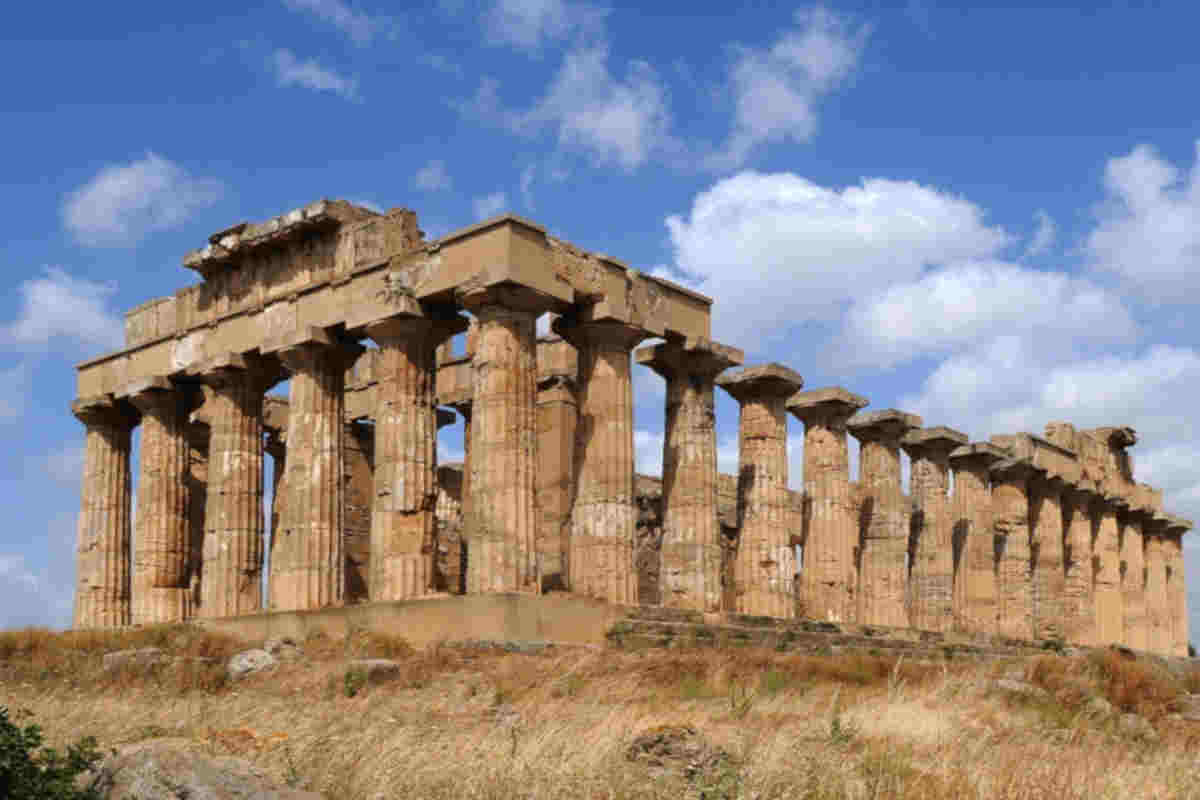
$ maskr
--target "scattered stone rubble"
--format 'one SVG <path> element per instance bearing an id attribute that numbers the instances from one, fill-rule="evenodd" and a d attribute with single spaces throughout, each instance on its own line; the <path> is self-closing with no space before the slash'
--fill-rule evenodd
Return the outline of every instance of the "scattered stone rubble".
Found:
<path id="1" fill-rule="evenodd" d="M 1192 523 L 1163 511 L 1161 491 L 1135 481 L 1129 427 L 1078 429 L 1066 422 L 979 442 L 900 410 L 865 411 L 869 400 L 841 387 L 804 388 L 802 376 L 780 364 L 746 366 L 742 350 L 710 340 L 710 299 L 548 235 L 532 222 L 507 214 L 429 242 L 406 208 L 381 214 L 341 201 L 321 201 L 259 224 L 235 224 L 183 259 L 202 282 L 128 312 L 126 347 L 80 365 L 73 411 L 86 428 L 77 556 L 76 628 L 103 628 L 417 598 L 432 594 L 569 591 L 616 604 L 1038 640 L 1186 655 L 1188 635 L 1181 539 Z M 663 476 L 634 476 L 632 386 L 634 365 L 647 367 L 665 380 Z M 718 386 L 740 403 L 738 473 L 717 473 L 714 395 Z M 437 430 L 462 418 L 465 440 L 462 464 L 436 464 Z M 789 490 L 787 414 L 804 425 L 802 492 Z M 269 528 L 262 512 L 266 456 L 275 466 Z M 552 313 L 553 336 L 537 337 L 536 320 Z M 850 472 L 850 438 L 861 447 L 857 480 Z M 136 468 L 139 512 L 133 528 L 130 489 Z M 131 462 L 132 433 L 141 427 L 140 461 Z M 902 487 L 902 453 L 912 462 L 910 487 Z M 287 378 L 289 398 L 268 394 Z"/>

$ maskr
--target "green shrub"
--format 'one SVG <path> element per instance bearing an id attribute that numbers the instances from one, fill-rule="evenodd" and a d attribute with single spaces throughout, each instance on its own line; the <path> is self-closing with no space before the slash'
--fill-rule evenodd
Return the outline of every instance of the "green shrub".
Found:
<path id="1" fill-rule="evenodd" d="M 100 794 L 91 787 L 79 789 L 75 783 L 77 776 L 90 770 L 100 759 L 95 740 L 89 736 L 68 747 L 65 755 L 44 746 L 41 728 L 34 723 L 22 728 L 10 720 L 8 708 L 0 707 L 0 796 L 9 800 L 99 800 Z"/>

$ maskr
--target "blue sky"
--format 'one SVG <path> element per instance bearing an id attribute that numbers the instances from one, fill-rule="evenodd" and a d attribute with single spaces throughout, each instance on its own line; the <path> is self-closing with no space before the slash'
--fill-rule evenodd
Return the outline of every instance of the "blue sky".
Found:
<path id="1" fill-rule="evenodd" d="M 1133 425 L 1142 436 L 1134 452 L 1139 477 L 1165 488 L 1169 510 L 1200 518 L 1200 435 L 1193 398 L 1200 394 L 1200 323 L 1193 318 L 1200 277 L 1200 123 L 1193 98 L 1200 74 L 1194 41 L 1200 13 L 1194 3 L 960 8 L 933 2 L 833 4 L 822 6 L 656 4 L 652 10 L 554 0 L 496 0 L 399 7 L 372 0 L 268 0 L 258 3 L 80 5 L 69 12 L 28 4 L 10 13 L 2 41 L 5 229 L 0 241 L 0 438 L 0 499 L 9 520 L 0 530 L 0 625 L 68 623 L 83 429 L 68 413 L 76 361 L 120 346 L 123 310 L 193 282 L 180 256 L 232 222 L 266 218 L 323 196 L 415 209 L 433 237 L 504 209 L 533 218 L 558 235 L 714 295 L 714 336 L 746 350 L 748 361 L 780 360 L 802 373 L 810 387 L 839 383 L 870 398 L 874 408 L 899 407 L 982 438 L 993 432 L 1039 431 L 1047 420 Z M 639 468 L 655 472 L 661 459 L 662 381 L 639 367 L 635 377 Z M 718 416 L 722 468 L 736 466 L 736 405 L 721 395 Z M 792 421 L 793 484 L 799 480 L 801 427 Z M 454 428 L 444 431 L 444 457 L 461 452 Z M 1188 547 L 1189 575 L 1200 576 L 1200 548 Z M 1199 590 L 1192 601 L 1193 630 L 1200 628 Z"/>

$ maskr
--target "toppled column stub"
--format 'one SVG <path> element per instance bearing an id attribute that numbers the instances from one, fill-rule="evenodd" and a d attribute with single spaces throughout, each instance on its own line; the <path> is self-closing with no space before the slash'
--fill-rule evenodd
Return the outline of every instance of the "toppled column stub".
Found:
<path id="1" fill-rule="evenodd" d="M 357 345 L 339 342 L 321 328 L 307 327 L 264 343 L 263 354 L 275 354 L 291 373 L 284 505 L 278 531 L 273 532 L 269 607 L 280 610 L 301 610 L 343 605 L 345 596 L 344 511 L 344 373 L 359 350 Z"/>
<path id="2" fill-rule="evenodd" d="M 911 506 L 904 492 L 901 473 L 900 442 L 905 435 L 924 424 L 920 416 L 892 409 L 871 412 L 858 412 L 847 422 L 847 429 L 860 441 L 859 482 L 863 499 L 859 521 L 859 558 L 858 621 L 863 624 L 905 627 L 909 624 L 905 600 L 906 569 L 911 513 Z"/>
<path id="3" fill-rule="evenodd" d="M 1184 561 L 1182 551 L 1182 538 L 1194 526 L 1191 521 L 1168 513 L 1163 542 L 1167 569 L 1167 593 L 1170 639 L 1170 656 L 1189 656 L 1189 623 Z"/>
<path id="4" fill-rule="evenodd" d="M 279 373 L 254 356 L 231 353 L 192 369 L 208 387 L 207 400 L 211 430 L 202 573 L 200 617 L 236 616 L 261 609 L 261 574 L 263 559 L 263 395 L 268 387 L 278 381 Z"/>
<path id="5" fill-rule="evenodd" d="M 997 574 L 998 596 L 996 632 L 1001 636 L 1028 640 L 1033 638 L 1033 616 L 1030 559 L 1029 498 L 1028 483 L 1040 473 L 1032 464 L 1018 459 L 1005 459 L 994 464 L 990 470 L 993 482 L 992 495 L 993 530 L 997 539 Z"/>
<path id="6" fill-rule="evenodd" d="M 805 424 L 804 465 L 805 494 L 810 500 L 810 515 L 801 571 L 801 608 L 805 617 L 834 622 L 851 622 L 857 609 L 855 594 L 857 586 L 854 552 L 858 536 L 858 520 L 849 478 L 848 449 L 846 423 L 853 414 L 868 404 L 867 399 L 838 386 L 796 393 L 786 403 L 787 409 Z"/>
<path id="7" fill-rule="evenodd" d="M 433 581 L 436 487 L 436 455 L 438 420 L 435 406 L 436 349 L 442 342 L 467 328 L 467 321 L 449 308 L 424 305 L 403 297 L 394 315 L 365 325 L 365 333 L 379 345 L 377 406 L 375 411 L 374 492 L 370 540 L 370 596 L 373 601 L 401 600 L 431 592 Z"/>
<path id="8" fill-rule="evenodd" d="M 987 442 L 976 442 L 956 448 L 949 454 L 949 462 L 954 471 L 954 494 L 951 513 L 953 552 L 958 555 L 953 597 L 955 630 L 991 634 L 996 633 L 998 608 L 997 563 L 992 514 L 991 466 L 1008 457 L 1003 451 Z"/>
<path id="9" fill-rule="evenodd" d="M 1049 473 L 1030 483 L 1031 557 L 1031 568 L 1034 638 L 1041 640 L 1065 640 L 1064 618 L 1065 594 L 1063 506 L 1063 492 L 1067 484 L 1059 477 Z"/>
<path id="10" fill-rule="evenodd" d="M 575 493 L 571 514 L 570 565 L 571 589 L 577 593 L 621 604 L 637 604 L 637 582 L 633 552 L 637 515 L 633 492 L 634 455 L 631 350 L 649 334 L 640 328 L 613 320 L 583 322 L 569 316 L 554 320 L 554 330 L 579 350 L 579 404 L 574 465 Z"/>
<path id="11" fill-rule="evenodd" d="M 1062 609 L 1064 639 L 1069 642 L 1091 646 L 1096 641 L 1096 619 L 1093 568 L 1094 561 L 1093 542 L 1100 523 L 1095 514 L 1101 498 L 1091 480 L 1081 479 L 1077 484 L 1067 486 L 1063 494 L 1064 544 L 1064 589 Z"/>
<path id="12" fill-rule="evenodd" d="M 190 580 L 191 553 L 189 511 L 190 446 L 187 428 L 195 387 L 176 387 L 163 377 L 130 385 L 123 393 L 142 413 L 136 532 L 131 585 L 133 624 L 178 623 L 192 615 Z"/>
<path id="13" fill-rule="evenodd" d="M 1119 513 L 1127 506 L 1119 497 L 1102 493 L 1093 512 L 1098 518 L 1098 526 L 1093 545 L 1093 580 L 1096 622 L 1096 644 L 1102 646 L 1122 643 L 1124 634 L 1123 612 L 1123 598 L 1121 593 Z"/>
<path id="14" fill-rule="evenodd" d="M 950 452 L 968 442 L 967 434 L 942 426 L 912 430 L 901 441 L 901 445 L 911 458 L 911 494 L 915 512 L 911 527 L 909 571 L 909 614 L 911 626 L 922 630 L 943 631 L 950 630 L 953 623 L 954 566 L 956 562 L 953 544 L 948 489 Z"/>
<path id="15" fill-rule="evenodd" d="M 734 569 L 734 597 L 738 613 L 790 618 L 795 614 L 794 584 L 796 567 L 791 525 L 792 520 L 787 443 L 787 400 L 803 387 L 803 379 L 799 374 L 777 363 L 747 368 L 716 381 L 740 403 L 739 432 L 738 515 L 740 526 Z M 716 478 L 714 461 L 712 477 Z"/>
<path id="16" fill-rule="evenodd" d="M 662 491 L 662 536 L 659 554 L 658 586 L 660 601 L 664 606 L 713 612 L 722 608 L 721 568 L 722 564 L 721 532 L 718 515 L 718 484 L 714 403 L 714 380 L 722 371 L 743 361 L 742 351 L 703 339 L 674 340 L 637 350 L 636 361 L 658 373 L 666 382 Z"/>
<path id="17" fill-rule="evenodd" d="M 128 404 L 105 395 L 80 399 L 72 404 L 72 412 L 86 428 L 76 560 L 76 586 L 73 624 L 75 628 L 109 628 L 127 625 L 131 622 L 130 586 L 131 502 L 130 457 L 131 433 L 138 420 L 137 414 Z"/>

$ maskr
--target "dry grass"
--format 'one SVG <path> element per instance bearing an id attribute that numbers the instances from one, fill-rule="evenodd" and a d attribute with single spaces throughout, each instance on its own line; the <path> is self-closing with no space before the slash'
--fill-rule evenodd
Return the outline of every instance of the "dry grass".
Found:
<path id="1" fill-rule="evenodd" d="M 56 745 L 88 732 L 109 747 L 158 736 L 185 737 L 203 751 L 234 754 L 255 762 L 280 781 L 312 788 L 332 798 L 666 798 L 896 798 L 1034 800 L 1068 798 L 1200 798 L 1200 776 L 1194 767 L 1197 734 L 1168 715 L 1186 682 L 1114 653 L 1003 664 L 925 664 L 868 655 L 804 656 L 752 650 L 625 651 L 562 648 L 535 655 L 453 647 L 414 651 L 401 640 L 360 634 L 345 640 L 313 639 L 303 643 L 304 658 L 235 684 L 171 681 L 165 669 L 106 676 L 99 664 L 103 651 L 134 646 L 161 646 L 194 659 L 224 657 L 240 646 L 199 633 L 170 630 L 103 636 L 21 632 L 0 635 L 0 660 L 6 662 L 0 704 L 30 709 Z M 695 767 L 630 760 L 630 747 L 646 731 L 693 729 L 715 756 Z M 349 658 L 391 657 L 403 665 L 396 679 L 348 694 L 343 687 Z M 1158 742 L 1129 738 L 1113 722 L 1082 712 L 1093 697 L 1106 697 L 1116 709 L 1141 713 L 1157 725 Z M 994 689 L 994 677 L 1017 670 L 1050 694 L 1035 701 Z"/>

